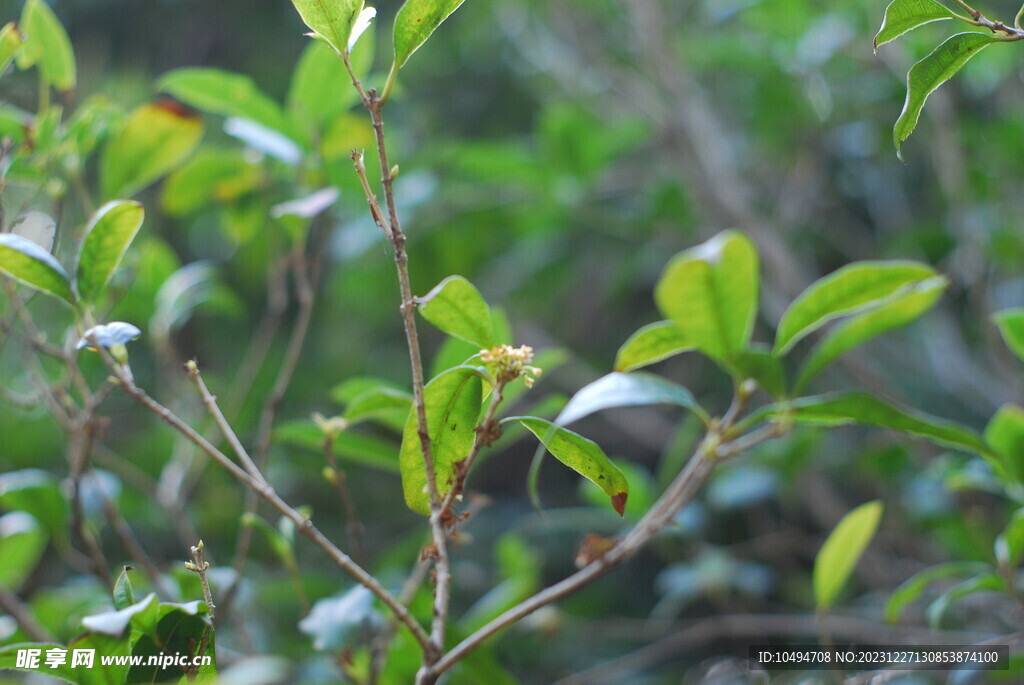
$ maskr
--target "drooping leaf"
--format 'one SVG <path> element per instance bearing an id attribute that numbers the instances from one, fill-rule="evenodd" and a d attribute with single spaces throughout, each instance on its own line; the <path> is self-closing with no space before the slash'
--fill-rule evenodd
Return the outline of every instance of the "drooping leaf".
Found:
<path id="1" fill-rule="evenodd" d="M 118 200 L 106 203 L 95 212 L 90 220 L 77 261 L 76 276 L 79 293 L 84 300 L 91 301 L 97 299 L 120 263 L 125 253 L 141 227 L 144 219 L 144 208 L 139 202 Z"/>
<path id="2" fill-rule="evenodd" d="M 884 261 L 880 262 L 857 262 L 844 267 L 812 284 L 788 307 L 779 324 L 774 349 L 776 355 L 784 355 L 802 339 L 828 322 L 837 318 L 877 304 L 907 285 L 920 282 L 935 276 L 935 271 L 926 265 L 904 261 Z"/>
<path id="3" fill-rule="evenodd" d="M 159 89 L 172 95 L 183 102 L 205 112 L 248 119 L 288 136 L 293 134 L 284 114 L 279 105 L 261 91 L 250 77 L 213 68 L 185 68 L 175 70 L 162 77 L 157 84 Z"/>
<path id="4" fill-rule="evenodd" d="M 660 321 L 645 326 L 636 331 L 619 349 L 614 366 L 616 371 L 628 372 L 661 361 L 675 355 L 694 349 L 673 321 Z"/>
<path id="5" fill-rule="evenodd" d="M 865 549 L 875 534 L 883 512 L 883 504 L 879 501 L 874 501 L 862 505 L 848 513 L 838 524 L 825 541 L 815 560 L 813 579 L 816 604 L 819 610 L 826 610 L 830 607 L 843 589 Z"/>
<path id="6" fill-rule="evenodd" d="M 479 367 L 461 366 L 449 370 L 430 381 L 424 389 L 424 397 L 428 432 L 431 442 L 438 492 L 442 497 L 454 486 L 457 475 L 458 464 L 468 456 L 475 440 L 475 429 L 482 403 L 482 381 Z M 427 477 L 421 446 L 417 413 L 413 406 L 406 422 L 399 457 L 404 496 L 407 504 L 414 512 L 427 516 L 430 512 L 430 496 L 427 490 Z"/>
<path id="7" fill-rule="evenodd" d="M 759 269 L 756 247 L 744 234 L 727 230 L 699 246 L 685 251 L 674 257 L 666 267 L 655 289 L 655 300 L 661 312 L 675 323 L 684 338 L 697 349 L 713 358 L 725 360 L 746 347 L 749 341 L 758 309 Z"/>
<path id="8" fill-rule="evenodd" d="M 136 603 L 133 587 L 130 579 L 128 575 L 132 568 L 132 566 L 124 566 L 115 583 L 113 594 L 113 601 L 116 610 L 120 610 L 130 607 Z"/>
<path id="9" fill-rule="evenodd" d="M 983 573 L 975 577 L 964 581 L 946 591 L 930 604 L 926 611 L 929 626 L 934 630 L 940 629 L 942 620 L 950 606 L 956 601 L 972 594 L 985 591 L 994 592 L 1006 592 L 1006 581 L 1002 576 L 996 573 Z"/>
<path id="10" fill-rule="evenodd" d="M 446 333 L 482 348 L 490 348 L 494 343 L 494 336 L 490 310 L 486 302 L 475 287 L 463 276 L 449 276 L 418 301 L 418 310 L 426 319 Z"/>
<path id="11" fill-rule="evenodd" d="M 894 142 L 898 157 L 902 160 L 901 145 L 911 134 L 916 126 L 922 109 L 929 95 L 958 72 L 968 61 L 986 47 L 999 39 L 994 35 L 985 33 L 965 32 L 950 37 L 936 48 L 933 52 L 913 66 L 908 73 L 907 82 L 907 93 L 903 110 L 894 127 Z"/>
<path id="12" fill-rule="evenodd" d="M 993 317 L 1006 344 L 1014 353 L 1017 357 L 1024 361 L 1024 308 L 1014 308 L 1000 311 Z"/>
<path id="13" fill-rule="evenodd" d="M 104 198 L 129 197 L 173 170 L 189 157 L 203 135 L 203 125 L 201 119 L 183 111 L 178 107 L 162 104 L 146 104 L 137 108 L 128 115 L 120 131 L 107 142 L 100 159 L 100 171 L 102 194 Z"/>
<path id="14" fill-rule="evenodd" d="M 394 27 L 394 44 L 395 48 L 394 69 L 400 69 L 414 52 L 424 43 L 443 21 L 460 6 L 465 0 L 407 0 L 397 14 Z"/>
<path id="15" fill-rule="evenodd" d="M 312 31 L 321 37 L 339 54 L 348 51 L 348 42 L 353 27 L 363 8 L 363 0 L 291 0 L 303 21 Z"/>
<path id="16" fill-rule="evenodd" d="M 556 419 L 555 424 L 562 427 L 601 410 L 616 407 L 642 406 L 656 404 L 670 404 L 680 406 L 688 409 L 704 419 L 708 418 L 707 414 L 694 398 L 691 392 L 682 386 L 652 374 L 644 373 L 629 373 L 613 372 L 581 388 L 572 398 Z"/>
<path id="17" fill-rule="evenodd" d="M 941 296 L 949 282 L 944 277 L 938 276 L 905 287 L 875 307 L 850 317 L 838 325 L 816 345 L 802 367 L 795 385 L 798 393 L 823 369 L 850 350 L 877 336 L 910 323 L 932 308 Z"/>
<path id="18" fill-rule="evenodd" d="M 620 515 L 624 514 L 628 493 L 628 484 L 624 475 L 608 458 L 597 444 L 575 433 L 543 419 L 532 417 L 510 417 L 501 422 L 517 421 L 534 434 L 557 459 L 602 489 L 609 498 L 613 507 Z"/>
<path id="19" fill-rule="evenodd" d="M 51 254 L 35 243 L 21 236 L 10 233 L 0 234 L 0 271 L 7 275 L 32 288 L 57 297 L 73 305 L 77 302 L 69 280 L 64 269 Z"/>
<path id="20" fill-rule="evenodd" d="M 1009 404 L 1001 407 L 988 423 L 984 432 L 984 439 L 1000 458 L 1001 463 L 1005 469 L 1005 476 L 1018 482 L 1024 482 L 1024 408 Z"/>
<path id="21" fill-rule="evenodd" d="M 47 4 L 41 0 L 28 0 L 23 8 L 19 28 L 25 38 L 21 49 L 17 55 L 18 65 L 22 70 L 34 65 L 40 69 L 46 82 L 61 91 L 72 91 L 76 84 L 76 67 L 74 53 L 70 39 L 62 24 Z"/>
<path id="22" fill-rule="evenodd" d="M 939 445 L 983 456 L 992 456 L 992 451 L 977 434 L 962 425 L 919 412 L 899 408 L 864 392 L 854 391 L 806 397 L 768 408 L 767 415 L 782 416 L 801 424 L 832 426 L 862 424 L 891 429 L 933 442 Z"/>
<path id="23" fill-rule="evenodd" d="M 899 586 L 890 596 L 885 609 L 885 622 L 890 623 L 898 623 L 903 608 L 918 599 L 929 586 L 936 581 L 951 578 L 972 575 L 983 571 L 989 566 L 981 562 L 961 562 L 957 561 L 938 565 L 924 570 L 916 574 Z"/>
<path id="24" fill-rule="evenodd" d="M 936 0 L 895 0 L 886 7 L 883 23 L 874 39 L 874 49 L 893 40 L 915 28 L 934 21 L 956 18 L 958 16 Z"/>

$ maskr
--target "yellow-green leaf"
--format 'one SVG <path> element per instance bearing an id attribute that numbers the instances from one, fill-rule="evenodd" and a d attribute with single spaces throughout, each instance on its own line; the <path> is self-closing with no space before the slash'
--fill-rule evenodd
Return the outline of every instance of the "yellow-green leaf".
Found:
<path id="1" fill-rule="evenodd" d="M 994 318 L 1005 343 L 1017 357 L 1024 361 L 1024 308 L 1011 308 L 997 313 Z"/>
<path id="2" fill-rule="evenodd" d="M 615 370 L 624 372 L 637 369 L 694 349 L 673 321 L 661 321 L 644 326 L 638 330 L 619 348 L 614 366 Z"/>
<path id="3" fill-rule="evenodd" d="M 400 69 L 414 52 L 423 44 L 444 20 L 463 4 L 464 0 L 407 0 L 397 14 L 394 27 L 395 64 L 394 69 Z"/>
<path id="4" fill-rule="evenodd" d="M 316 34 L 322 38 L 339 54 L 348 51 L 348 41 L 356 20 L 363 8 L 363 0 L 291 0 L 294 6 L 305 24 Z"/>
<path id="5" fill-rule="evenodd" d="M 883 23 L 874 39 L 874 47 L 876 48 L 922 25 L 936 21 L 955 18 L 958 16 L 941 4 L 933 0 L 895 0 L 886 7 Z"/>
<path id="6" fill-rule="evenodd" d="M 144 219 L 144 208 L 139 202 L 118 200 L 107 203 L 98 209 L 90 220 L 77 262 L 76 277 L 80 296 L 87 301 L 96 300 L 119 265 L 125 253 L 141 227 Z"/>
<path id="7" fill-rule="evenodd" d="M 481 368 L 460 365 L 443 373 L 426 384 L 424 395 L 428 432 L 430 439 L 439 494 L 443 497 L 455 484 L 457 464 L 468 456 L 476 437 L 475 429 L 480 412 L 482 399 Z M 406 421 L 399 457 L 404 496 L 407 504 L 414 512 L 424 515 L 430 514 L 430 502 L 424 458 L 422 453 L 417 412 L 413 405 Z"/>
<path id="8" fill-rule="evenodd" d="M 186 68 L 172 71 L 161 78 L 158 84 L 159 89 L 189 105 L 203 111 L 226 116 L 246 118 L 288 136 L 292 135 L 291 129 L 279 105 L 262 92 L 253 80 L 247 76 L 212 68 Z"/>
<path id="9" fill-rule="evenodd" d="M 34 65 L 40 69 L 46 82 L 61 91 L 70 91 L 76 86 L 76 67 L 74 54 L 71 42 L 62 24 L 47 4 L 39 0 L 28 0 L 23 8 L 19 28 L 24 37 L 22 49 L 17 54 L 18 65 L 22 70 Z"/>
<path id="10" fill-rule="evenodd" d="M 655 289 L 655 300 L 661 312 L 676 324 L 683 338 L 697 349 L 711 357 L 724 360 L 745 348 L 749 342 L 758 308 L 759 282 L 759 263 L 755 245 L 744 234 L 734 231 L 725 231 L 699 246 L 682 252 L 669 262 Z"/>
<path id="11" fill-rule="evenodd" d="M 944 277 L 938 276 L 904 287 L 875 307 L 850 317 L 832 330 L 813 350 L 802 368 L 795 386 L 798 392 L 818 373 L 845 353 L 870 339 L 883 333 L 905 325 L 918 318 L 934 306 L 949 283 Z"/>
<path id="12" fill-rule="evenodd" d="M 14 22 L 9 22 L 0 29 L 0 77 L 4 74 L 11 63 L 15 58 L 21 48 L 23 41 L 23 37 L 17 26 Z"/>
<path id="13" fill-rule="evenodd" d="M 10 233 L 0 234 L 0 271 L 32 288 L 48 294 L 56 296 L 73 305 L 76 299 L 66 272 L 60 264 L 51 254 L 35 243 L 21 236 Z"/>
<path id="14" fill-rule="evenodd" d="M 100 162 L 100 171 L 102 194 L 104 198 L 129 197 L 175 169 L 190 156 L 204 134 L 202 121 L 174 106 L 162 104 L 146 104 L 137 108 L 128 115 L 122 127 L 105 146 Z"/>
<path id="15" fill-rule="evenodd" d="M 863 552 L 875 534 L 883 512 L 883 504 L 877 500 L 860 506 L 848 513 L 839 523 L 826 540 L 815 560 L 813 580 L 816 603 L 819 610 L 829 609 L 847 582 Z"/>
<path id="16" fill-rule="evenodd" d="M 468 280 L 461 276 L 452 276 L 445 279 L 418 302 L 418 310 L 426 319 L 446 333 L 481 348 L 490 348 L 494 343 L 494 336 L 490 310 L 486 302 L 479 292 Z"/>
<path id="17" fill-rule="evenodd" d="M 909 284 L 919 282 L 935 276 L 935 271 L 926 265 L 905 261 L 889 261 L 885 262 L 857 262 L 842 268 L 812 284 L 788 307 L 779 323 L 774 350 L 775 354 L 784 355 L 802 339 L 830 321 L 876 304 Z"/>
<path id="18" fill-rule="evenodd" d="M 998 40 L 996 36 L 987 33 L 965 32 L 950 37 L 936 48 L 933 52 L 913 66 L 908 73 L 907 82 L 907 93 L 903 110 L 894 127 L 894 143 L 898 157 L 902 160 L 901 145 L 911 134 L 915 128 L 926 100 L 930 94 L 953 76 L 973 57 L 986 47 Z"/>
<path id="19" fill-rule="evenodd" d="M 608 458 L 598 445 L 574 432 L 556 425 L 543 419 L 532 417 L 509 417 L 502 422 L 517 421 L 534 434 L 545 446 L 555 458 L 601 488 L 609 498 L 613 508 L 623 516 L 628 496 L 628 483 L 622 472 Z"/>

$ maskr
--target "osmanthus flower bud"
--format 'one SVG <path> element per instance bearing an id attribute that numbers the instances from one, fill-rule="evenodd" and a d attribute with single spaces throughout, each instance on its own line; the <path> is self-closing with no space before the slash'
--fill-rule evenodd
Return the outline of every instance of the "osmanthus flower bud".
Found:
<path id="1" fill-rule="evenodd" d="M 85 348 L 95 350 L 101 347 L 108 350 L 119 363 L 123 364 L 127 362 L 127 352 L 125 344 L 141 336 L 142 332 L 137 326 L 124 322 L 110 322 L 112 323 L 94 326 L 86 331 L 76 345 L 76 350 Z"/>
<path id="2" fill-rule="evenodd" d="M 542 376 L 542 369 L 529 365 L 533 360 L 533 348 L 529 346 L 512 347 L 511 345 L 504 344 L 480 351 L 481 360 L 486 364 L 496 364 L 495 376 L 500 383 L 510 383 L 522 376 L 527 387 L 532 387 L 536 378 Z"/>

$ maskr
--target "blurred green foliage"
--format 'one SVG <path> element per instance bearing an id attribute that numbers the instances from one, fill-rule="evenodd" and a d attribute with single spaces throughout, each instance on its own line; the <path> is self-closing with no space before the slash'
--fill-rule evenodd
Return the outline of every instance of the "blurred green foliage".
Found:
<path id="1" fill-rule="evenodd" d="M 948 279 L 948 292 L 922 320 L 875 341 L 809 380 L 811 389 L 854 385 L 981 430 L 1000 454 L 987 461 L 880 432 L 800 430 L 718 470 L 708 489 L 638 561 L 503 635 L 452 673 L 451 682 L 549 682 L 633 651 L 693 621 L 720 614 L 812 612 L 812 571 L 817 550 L 842 516 L 860 502 L 882 499 L 887 511 L 872 554 L 836 603 L 879 618 L 892 589 L 951 560 L 959 566 L 904 587 L 887 611 L 905 620 L 997 636 L 1019 625 L 1020 607 L 995 593 L 952 604 L 958 580 L 989 589 L 993 575 L 1019 587 L 1021 486 L 1021 448 L 1019 328 L 1012 313 L 990 317 L 1024 302 L 1024 210 L 1018 160 L 1024 152 L 1017 51 L 988 50 L 931 97 L 901 165 L 889 147 L 909 68 L 946 35 L 947 27 L 928 25 L 871 54 L 882 7 L 859 1 L 749 0 L 497 0 L 468 3 L 445 24 L 446 37 L 417 52 L 390 96 L 388 126 L 417 294 L 458 273 L 507 314 L 515 341 L 567 355 L 518 405 L 552 418 L 576 390 L 613 369 L 617 349 L 635 330 L 660 318 L 651 294 L 670 256 L 727 228 L 742 229 L 760 248 L 764 279 L 753 339 L 766 342 L 789 302 L 819 277 L 855 260 L 906 259 L 926 263 Z M 301 36 L 305 30 L 290 3 L 184 0 L 60 0 L 52 4 L 74 47 L 77 84 L 50 65 L 54 110 L 42 106 L 35 72 L 9 70 L 0 81 L 0 136 L 23 144 L 28 128 L 48 153 L 11 169 L 4 189 L 5 231 L 35 210 L 57 218 L 55 253 L 69 265 L 92 212 L 101 201 L 133 194 L 148 208 L 146 221 L 100 307 L 105 319 L 133 322 L 146 333 L 130 350 L 138 382 L 195 425 L 204 426 L 204 412 L 180 368 L 195 357 L 247 445 L 255 440 L 261 409 L 284 355 L 296 305 L 288 300 L 264 365 L 246 370 L 243 358 L 268 308 L 267 284 L 284 277 L 277 258 L 292 249 L 311 221 L 291 202 L 332 186 L 340 193 L 314 223 L 327 240 L 311 330 L 276 424 L 268 477 L 288 500 L 309 506 L 328 534 L 346 540 L 345 516 L 324 470 L 323 434 L 311 415 L 344 415 L 362 394 L 340 384 L 368 375 L 406 388 L 408 368 L 390 251 L 369 217 L 349 151 L 373 147 L 372 131 L 329 50 Z M 171 602 L 201 598 L 198 580 L 179 566 L 200 536 L 205 540 L 215 598 L 227 587 L 245 496 L 240 487 L 118 392 L 106 398 L 79 513 L 67 510 L 68 443 L 30 379 L 35 373 L 62 381 L 67 370 L 48 362 L 36 370 L 7 328 L 1 334 L 0 487 L 0 586 L 22 597 L 46 632 L 65 643 L 81 632 L 81 618 L 112 608 L 66 522 L 81 517 L 114 572 L 133 559 L 103 508 L 112 496 L 142 545 L 170 576 Z M 602 492 L 549 462 L 539 480 L 547 514 L 536 514 L 524 495 L 532 447 L 511 425 L 495 451 L 485 453 L 471 489 L 486 495 L 456 542 L 456 639 L 573 568 L 574 552 L 591 532 L 614 536 L 623 530 Z M 268 682 L 326 682 L 370 668 L 361 630 L 385 619 L 326 560 L 265 513 L 258 536 L 232 619 L 217 630 L 225 679 L 246 682 L 247 656 L 271 654 Z M 426 539 L 403 501 L 395 462 L 405 414 L 384 403 L 374 418 L 335 438 L 333 449 L 363 524 L 369 569 L 397 590 Z M 696 427 L 667 408 L 635 408 L 579 424 L 627 474 L 631 489 L 627 520 L 673 476 L 697 440 Z M 615 682 L 677 682 L 683 672 L 697 679 L 719 659 L 744 658 L 752 636 L 726 637 L 608 675 Z M 687 353 L 659 363 L 658 373 L 684 385 L 716 414 L 729 403 L 730 378 L 714 364 Z M 379 23 L 358 44 L 352 59 L 367 82 L 383 88 L 392 56 L 384 34 L 401 3 L 379 2 Z M 419 664 L 414 643 L 398 635 L 384 680 L 409 683 Z M 445 369 L 469 355 L 424 325 L 425 352 Z M 214 83 L 226 102 L 195 96 L 195 80 L 211 75 L 185 68 L 223 69 L 251 80 Z M 35 296 L 32 313 L 43 331 L 65 330 L 68 308 Z M 338 601 L 364 610 L 344 625 L 312 619 Z M 240 115 L 293 138 L 302 161 L 272 136 L 238 123 Z M 108 371 L 84 352 L 80 364 L 94 387 Z M 9 645 L 29 636 L 0 618 L 0 640 Z M 0 2 L 0 24 L 20 16 L 22 2 Z M 429 593 L 421 590 L 413 611 L 429 617 Z M 136 570 L 136 598 L 156 589 Z M 150 167 L 106 162 L 134 153 Z M 806 341 L 792 348 L 798 363 L 812 350 Z M 0 318 L 11 320 L 10 300 L 0 295 Z M 215 113 L 200 114 L 165 95 Z"/>

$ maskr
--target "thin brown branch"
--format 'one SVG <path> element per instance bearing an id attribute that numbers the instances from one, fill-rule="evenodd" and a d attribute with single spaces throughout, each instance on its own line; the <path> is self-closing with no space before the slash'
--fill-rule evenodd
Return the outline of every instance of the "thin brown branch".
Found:
<path id="1" fill-rule="evenodd" d="M 30 610 L 15 593 L 3 587 L 0 587 L 0 608 L 15 619 L 21 629 L 33 640 L 39 642 L 55 642 L 55 637 L 35 620 Z"/>
<path id="2" fill-rule="evenodd" d="M 199 577 L 204 595 L 204 600 L 207 606 L 211 622 L 215 622 L 216 618 L 215 613 L 216 607 L 213 601 L 207 574 L 210 564 L 205 561 L 203 553 L 204 544 L 201 539 L 198 544 L 190 547 L 190 551 L 192 558 L 191 565 L 186 564 L 187 569 L 196 573 Z M 199 651 L 200 655 L 204 650 Z"/>
<path id="3" fill-rule="evenodd" d="M 134 383 L 129 372 L 111 358 L 107 352 L 101 349 L 100 353 L 124 392 L 160 418 L 196 445 L 237 479 L 254 491 L 276 510 L 288 519 L 338 566 L 380 599 L 411 632 L 424 651 L 432 650 L 430 638 L 404 605 L 372 576 L 335 545 L 307 518 L 300 514 L 279 496 L 259 472 L 256 478 L 240 467 L 171 411 L 152 398 Z M 229 433 L 234 434 L 229 426 L 225 426 Z M 229 441 L 238 439 L 226 435 Z M 197 384 L 201 392 L 204 385 Z M 197 369 L 193 375 L 200 375 Z"/>

